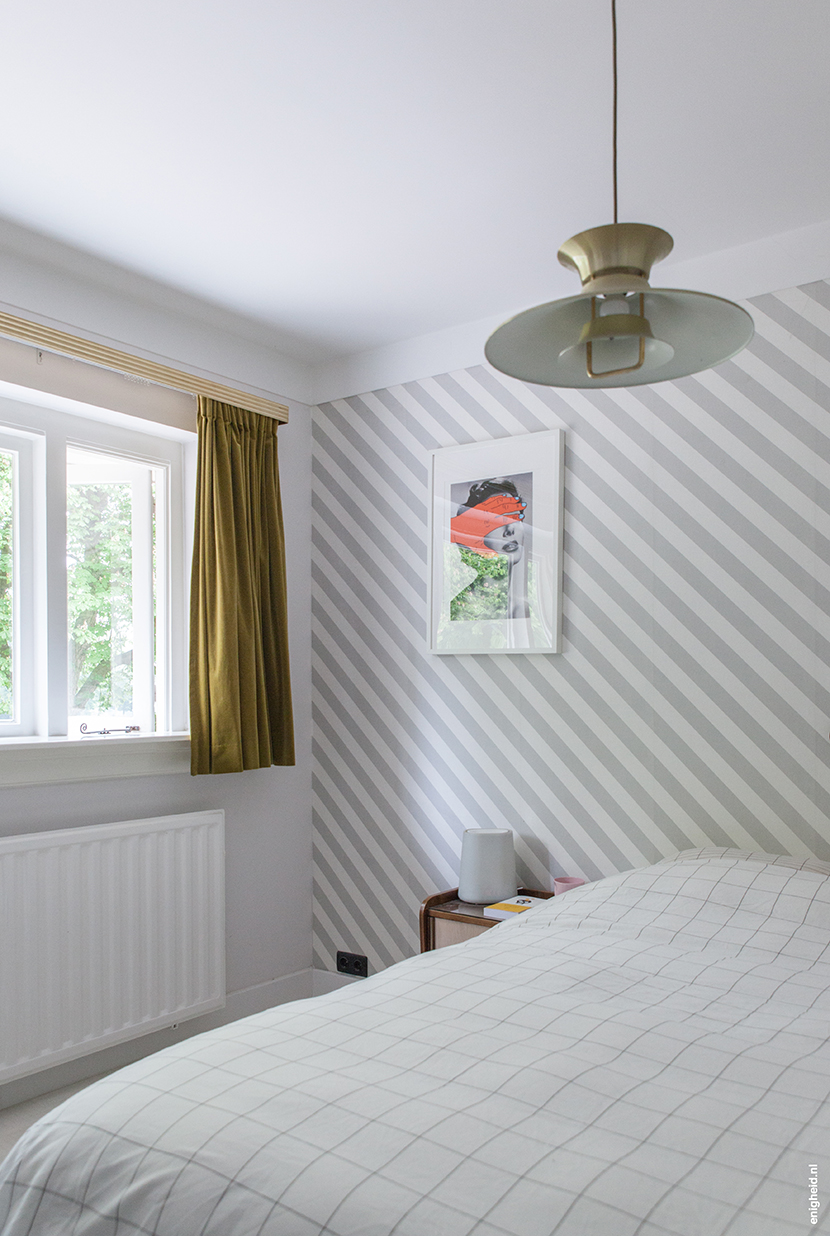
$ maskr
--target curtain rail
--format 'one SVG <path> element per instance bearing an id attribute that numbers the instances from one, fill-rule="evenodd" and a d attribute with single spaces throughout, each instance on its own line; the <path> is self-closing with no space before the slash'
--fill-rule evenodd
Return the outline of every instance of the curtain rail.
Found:
<path id="1" fill-rule="evenodd" d="M 287 406 L 244 391 L 222 385 L 209 379 L 177 370 L 147 359 L 0 311 L 0 335 L 32 344 L 43 349 L 92 363 L 105 368 L 143 378 L 158 384 L 195 395 L 205 395 L 213 399 L 264 415 L 283 423 L 288 421 L 289 410 Z"/>

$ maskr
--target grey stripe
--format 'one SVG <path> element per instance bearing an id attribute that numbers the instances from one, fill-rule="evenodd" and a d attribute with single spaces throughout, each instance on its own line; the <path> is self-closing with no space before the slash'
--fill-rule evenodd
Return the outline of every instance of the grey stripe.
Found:
<path id="1" fill-rule="evenodd" d="M 416 459 L 400 440 L 396 442 L 383 422 L 360 401 L 351 399 L 350 404 L 359 404 L 359 415 L 350 418 L 338 410 L 332 410 L 325 427 L 319 421 L 316 428 L 320 444 L 325 451 L 334 444 L 330 433 L 325 433 L 329 425 L 340 434 L 357 452 L 360 458 L 359 470 L 349 463 L 348 472 L 360 482 L 365 481 L 366 471 L 370 468 L 396 491 L 419 519 L 425 519 L 426 515 L 409 485 L 400 483 L 407 470 L 413 475 L 411 483 L 421 490 L 428 482 L 427 468 L 423 458 Z M 365 426 L 386 448 L 388 453 L 385 457 L 379 454 L 374 446 L 369 446 L 362 431 Z"/>
<path id="2" fill-rule="evenodd" d="M 477 402 L 450 374 L 435 378 L 436 383 L 447 392 L 448 396 L 468 413 L 491 436 L 496 438 L 504 436 L 504 428 L 498 419 L 487 409 Z"/>
<path id="3" fill-rule="evenodd" d="M 798 514 L 764 484 L 749 475 L 748 470 L 677 416 L 655 391 L 649 391 L 645 399 L 651 409 L 659 414 L 660 418 L 718 468 L 723 478 L 724 488 L 718 489 L 703 481 L 687 466 L 661 444 L 655 446 L 654 459 L 707 505 L 727 525 L 805 595 L 812 595 L 816 586 L 816 581 L 730 502 L 723 493 L 726 488 L 744 494 L 757 502 L 797 539 L 805 542 L 809 537 L 817 553 L 830 557 L 830 541 L 823 537 Z M 798 486 L 806 497 L 816 484 L 802 474 L 798 479 L 803 483 Z M 821 587 L 820 604 L 830 605 L 830 591 Z M 795 465 L 790 461 L 788 480 L 794 483 Z M 825 489 L 824 498 L 830 498 L 830 494 Z"/>
<path id="4" fill-rule="evenodd" d="M 428 471 L 423 454 L 413 455 L 401 440 L 404 426 L 397 417 L 381 415 L 360 398 L 355 397 L 347 401 L 357 415 L 351 418 L 338 411 L 332 413 L 338 418 L 337 427 L 362 454 L 362 436 L 352 431 L 355 425 L 366 425 L 383 445 L 388 453 L 388 458 L 394 460 L 393 483 L 399 490 L 407 487 L 401 485 L 401 472 L 406 483 L 421 488 L 428 483 Z M 401 418 L 410 423 L 414 418 Z M 405 475 L 410 472 L 411 478 Z"/>
<path id="5" fill-rule="evenodd" d="M 342 938 L 337 940 L 332 939 L 323 925 L 319 914 L 315 914 L 314 929 L 313 959 L 317 967 L 334 971 L 336 967 L 336 953 L 338 949 L 360 952 L 363 941 L 351 938 L 350 933 L 344 932 Z M 339 917 L 334 911 L 330 903 L 326 900 L 319 883 L 315 879 L 314 894 L 315 901 L 320 903 L 325 910 L 329 919 L 337 922 Z"/>
<path id="6" fill-rule="evenodd" d="M 419 702 L 402 680 L 400 690 L 418 706 L 418 714 L 428 720 L 441 736 L 448 750 L 463 762 L 467 755 L 466 729 L 471 729 L 484 754 L 477 781 L 485 788 L 492 807 L 492 815 L 482 819 L 480 808 L 439 751 L 420 733 L 412 737 L 428 763 L 420 765 L 414 754 L 403 754 L 398 758 L 413 777 L 417 777 L 419 768 L 428 768 L 433 775 L 438 774 L 469 809 L 480 817 L 482 825 L 516 817 L 516 800 L 506 798 L 487 773 L 488 763 L 505 771 L 509 766 L 503 757 L 500 732 L 495 734 L 474 720 L 474 715 L 465 708 L 458 716 L 466 723 L 465 731 L 453 732 L 424 699 Z M 550 768 L 536 753 L 522 749 L 522 756 L 542 778 L 548 780 L 558 796 L 566 800 L 577 818 L 583 815 L 583 810 L 568 789 L 555 778 L 552 782 Z M 543 818 L 551 816 L 549 806 L 523 782 L 517 772 L 512 782 L 521 803 L 532 813 Z M 452 673 L 465 682 L 466 688 L 483 706 L 481 715 L 489 717 L 491 700 L 481 696 L 476 684 L 467 675 L 463 659 L 453 659 Z M 358 666 L 364 681 L 372 685 L 377 693 L 384 695 L 384 685 L 373 668 L 343 647 L 342 655 Z M 385 653 L 376 648 L 376 662 L 394 678 L 395 665 Z M 435 680 L 429 685 L 452 706 L 455 698 L 444 683 Z M 597 840 L 602 840 L 602 832 L 589 817 L 580 820 L 587 833 Z M 360 710 L 361 702 L 352 685 L 344 681 L 343 686 L 355 710 Z M 399 711 L 399 701 L 389 699 L 389 707 L 398 720 L 408 719 L 410 710 Z M 595 877 L 598 873 L 594 864 L 578 849 L 580 858 Z M 442 808 L 442 801 L 429 783 L 422 788 L 435 798 L 437 808 Z M 340 638 L 337 624 L 327 618 L 332 639 L 336 641 Z M 375 764 L 379 758 L 374 751 L 364 751 L 365 758 Z M 443 806 L 442 817 L 452 823 L 456 816 Z M 344 724 L 348 725 L 349 713 L 343 711 Z M 364 703 L 365 712 L 371 715 L 371 706 Z M 622 855 L 612 847 L 619 861 L 624 861 Z M 355 619 L 355 630 L 361 630 Z"/>
<path id="7" fill-rule="evenodd" d="M 416 551 L 424 542 L 418 525 L 427 523 L 425 506 L 411 508 L 410 516 L 388 502 L 372 484 L 372 475 L 357 472 L 353 464 L 334 443 L 327 439 L 321 431 L 317 456 L 313 464 L 312 475 L 326 488 L 337 494 L 342 505 L 348 509 L 355 519 L 377 538 L 378 526 L 390 527 Z M 354 498 L 331 476 L 331 465 L 335 465 L 348 479 L 354 487 Z M 414 504 L 415 498 L 410 494 L 404 505 Z M 383 478 L 388 484 L 393 472 L 387 468 L 387 476 Z"/>
<path id="8" fill-rule="evenodd" d="M 786 354 L 776 346 L 757 334 L 750 347 L 750 351 L 806 397 L 824 408 L 830 407 L 830 388 L 819 379 L 814 372 L 804 368 L 795 358 Z M 810 449 L 822 451 L 826 459 L 829 444 L 828 429 L 823 431 L 794 409 L 783 403 L 786 410 L 786 428 Z M 761 393 L 755 402 L 768 413 L 776 397 L 759 384 L 757 388 Z"/>
<path id="9" fill-rule="evenodd" d="M 512 393 L 499 384 L 491 372 L 482 365 L 469 370 L 470 374 L 475 380 L 493 399 L 498 401 L 528 432 L 536 432 L 551 428 L 540 417 L 529 409 Z M 563 405 L 563 409 L 571 414 L 571 409 Z"/>
<path id="10" fill-rule="evenodd" d="M 429 780 L 425 779 L 417 754 L 388 732 L 348 680 L 340 679 L 341 695 L 338 699 L 319 674 L 315 682 L 315 690 L 337 716 L 343 728 L 341 738 L 334 734 L 319 713 L 315 712 L 315 723 L 325 735 L 328 747 L 339 754 L 358 782 L 363 785 L 367 798 L 374 802 L 382 818 L 395 820 L 394 798 L 406 792 L 406 784 L 410 780 L 417 784 L 423 796 L 435 804 L 436 814 L 460 831 L 462 826 L 453 808 L 444 801 L 434 781 L 439 773 L 463 801 L 465 790 L 436 755 Z M 407 804 L 409 812 L 432 838 L 434 847 L 442 853 L 451 867 L 454 856 L 435 827 L 435 816 L 426 816 L 414 795 Z M 391 767 L 370 739 L 363 735 L 352 719 L 356 713 L 365 717 L 376 734 L 384 739 L 394 755 L 397 767 Z M 327 664 L 330 674 L 337 674 L 337 662 L 320 652 L 319 659 Z M 401 710 L 395 719 L 401 723 L 407 720 L 407 710 Z M 430 746 L 421 738 L 422 753 L 429 758 Z M 408 834 L 402 833 L 405 844 L 411 843 Z M 433 865 L 424 857 L 423 866 L 429 868 Z M 344 785 L 344 801 L 351 801 Z M 365 664 L 356 658 L 358 668 Z M 384 688 L 373 673 L 376 684 Z"/>
<path id="11" fill-rule="evenodd" d="M 813 283 L 801 286 L 799 290 L 818 304 L 830 311 L 830 283 L 821 280 Z"/>
<path id="12" fill-rule="evenodd" d="M 366 877 L 367 872 L 382 879 L 385 866 L 376 866 L 373 853 L 350 837 L 349 844 L 345 844 L 345 838 L 339 837 L 325 821 L 319 810 L 316 814 L 316 829 L 318 841 L 323 840 L 337 860 L 336 875 L 328 880 L 334 887 L 338 887 L 340 870 L 345 872 L 367 904 L 376 906 L 379 916 L 385 920 L 385 928 L 389 938 L 381 938 L 374 932 L 374 946 L 378 953 L 389 955 L 405 950 L 408 942 L 390 915 L 384 914 L 382 903 L 378 903 L 372 885 Z M 338 808 L 319 784 L 316 789 L 317 798 L 324 803 L 336 820 L 338 817 Z M 316 860 L 325 870 L 327 861 L 318 849 Z M 414 916 L 410 914 L 410 933 L 415 925 Z M 388 890 L 388 898 L 394 897 L 394 890 Z M 366 917 L 364 913 L 358 920 L 362 922 Z"/>
<path id="13" fill-rule="evenodd" d="M 753 648 L 765 652 L 764 662 L 755 675 L 756 690 L 771 699 L 766 681 L 770 666 L 774 666 L 809 698 L 819 689 L 813 677 L 747 616 L 736 600 L 729 597 L 700 570 L 679 555 L 678 551 L 654 530 L 597 476 L 586 472 L 582 479 L 621 520 L 613 532 L 584 504 L 569 496 L 568 510 L 586 531 L 591 532 L 617 560 L 681 622 L 694 625 L 695 632 L 724 662 L 739 661 L 726 637 L 731 628 L 751 642 Z M 654 578 L 653 572 L 619 536 L 627 527 L 651 543 L 655 556 L 673 568 L 697 594 L 716 607 L 723 621 L 717 631 L 702 621 L 663 580 Z M 806 655 L 817 645 L 814 629 L 767 588 L 763 598 L 785 627 L 800 636 Z M 751 593 L 759 591 L 759 583 L 738 560 L 732 558 L 724 568 Z M 571 556 L 581 565 L 587 558 L 584 548 L 569 538 L 568 546 Z M 621 583 L 618 603 L 625 609 L 627 596 Z M 829 694 L 826 705 L 830 709 Z"/>
<path id="14" fill-rule="evenodd" d="M 688 383 L 694 382 L 695 402 L 728 430 L 732 436 L 743 442 L 751 453 L 766 463 L 806 497 L 830 509 L 830 487 L 827 480 L 807 470 L 699 382 L 687 378 Z M 802 539 L 815 535 L 815 530 L 768 485 L 752 475 L 750 460 L 744 465 L 713 446 L 717 453 L 721 469 L 739 489 L 763 504 L 783 526 Z M 737 366 L 729 366 L 729 373 L 721 375 L 730 386 L 736 385 L 732 379 L 738 371 Z M 789 417 L 789 409 L 784 408 L 784 415 Z M 708 438 L 702 434 L 702 441 L 709 442 Z M 661 407 L 667 406 L 663 400 Z"/>
<path id="15" fill-rule="evenodd" d="M 775 322 L 825 360 L 830 360 L 830 338 L 822 333 L 818 328 L 773 294 L 769 294 L 753 299 L 752 304 L 756 306 L 769 318 Z"/>
<path id="16" fill-rule="evenodd" d="M 674 545 L 657 531 L 663 523 L 650 524 L 624 501 L 609 484 L 575 458 L 572 469 L 620 518 L 622 527 L 628 527 L 653 547 L 655 553 L 712 603 L 735 628 L 767 649 L 767 658 L 780 662 L 784 657 L 788 676 L 808 690 L 814 681 L 805 679 L 804 671 L 748 619 L 738 603 L 726 597 L 702 571 L 680 555 Z M 823 656 L 830 662 L 830 642 L 778 593 L 721 544 L 714 535 L 693 520 L 670 493 L 657 490 L 654 495 L 655 510 L 670 525 L 676 526 L 712 560 L 734 579 L 809 649 L 820 645 Z M 651 479 L 634 464 L 599 440 L 594 430 L 587 426 L 582 437 L 615 464 L 617 473 L 642 492 Z M 711 487 L 688 472 L 683 476 L 687 484 L 695 483 L 699 495 L 722 507 Z M 784 574 L 796 574 L 810 596 L 809 582 L 802 573 L 789 571 L 789 561 L 780 555 L 776 548 L 776 562 L 772 565 L 785 567 Z M 719 515 L 739 535 L 737 514 L 723 509 Z M 566 494 L 566 509 L 574 515 L 573 505 Z M 608 538 L 610 544 L 620 544 L 610 532 Z M 828 694 L 826 707 L 830 710 L 830 698 Z M 759 538 L 762 547 L 767 538 Z"/>
<path id="17" fill-rule="evenodd" d="M 417 383 L 407 383 L 403 387 L 448 434 L 454 442 L 459 444 L 472 442 L 472 438 L 468 430 L 457 421 L 450 409 L 437 402 L 433 395 Z"/>
<path id="18" fill-rule="evenodd" d="M 727 759 L 737 776 L 748 784 L 786 819 L 793 809 L 768 782 L 763 769 L 751 766 L 747 760 L 694 704 L 682 694 L 677 685 L 651 665 L 650 671 L 656 695 L 677 710 L 718 755 Z M 739 789 L 724 785 L 707 762 L 694 752 L 679 735 L 664 725 L 660 729 L 660 738 L 683 762 L 690 772 L 754 838 L 760 849 L 777 853 L 776 837 L 757 820 L 744 802 Z M 698 685 L 711 688 L 713 700 L 728 714 L 738 712 L 737 720 L 752 724 L 751 720 L 709 676 L 699 671 Z M 582 610 L 600 629 L 611 626 L 604 612 L 574 590 Z M 694 664 L 679 645 L 658 629 L 658 644 L 677 654 L 678 664 L 685 660 L 688 672 L 694 670 Z M 830 857 L 830 848 L 805 821 L 802 828 L 812 842 L 811 847 L 819 858 Z M 712 823 L 701 818 L 702 808 L 698 805 L 692 814 L 698 816 L 698 823 L 715 844 L 724 844 L 712 830 Z M 638 653 L 634 646 L 629 646 L 630 660 L 636 661 Z"/>
<path id="19" fill-rule="evenodd" d="M 395 946 L 391 939 L 383 939 L 377 933 L 365 912 L 361 912 L 361 901 L 365 900 L 366 895 L 363 889 L 359 888 L 359 899 L 356 905 L 353 896 L 348 895 L 350 907 L 354 907 L 356 920 L 360 924 L 361 947 L 353 946 L 355 951 L 371 955 L 380 960 L 382 967 L 389 964 L 396 951 Z M 339 869 L 330 865 L 318 846 L 315 853 L 315 863 L 320 875 L 332 886 L 345 894 L 345 888 L 341 889 L 341 874 Z M 328 902 L 332 917 L 337 914 L 336 907 L 332 902 Z M 318 887 L 322 898 L 321 880 L 318 879 Z M 344 944 L 339 942 L 338 947 L 343 948 Z M 319 814 L 317 820 L 319 825 Z"/>
<path id="20" fill-rule="evenodd" d="M 409 720 L 412 708 L 439 734 L 448 753 L 463 762 L 467 755 L 467 738 L 462 720 L 469 722 L 467 713 L 460 713 L 458 733 L 454 733 L 424 696 L 418 695 L 403 676 L 397 674 L 395 663 L 386 651 L 377 646 L 374 650 L 373 665 L 344 647 L 337 625 L 326 616 L 320 621 L 328 624 L 332 639 L 339 642 L 343 652 L 360 670 L 363 678 L 378 694 L 388 696 L 390 709 L 399 721 Z M 460 801 L 477 811 L 475 802 L 440 750 L 435 748 L 421 731 L 411 735 L 411 740 L 427 763 L 419 763 L 415 753 L 399 756 L 403 767 L 409 766 L 416 777 L 419 770 L 428 771 L 431 776 L 438 774 L 452 789 Z M 513 813 L 513 806 L 482 767 L 477 779 L 489 798 L 493 808 L 489 823 Z M 429 684 L 451 707 L 455 699 L 445 683 L 434 681 Z M 393 698 L 375 668 L 383 670 L 391 681 L 397 683 L 398 693 Z M 494 750 L 482 728 L 476 725 L 476 737 L 490 747 L 488 753 L 491 759 Z M 434 787 L 427 781 L 421 788 L 432 795 Z M 348 607 L 344 607 L 346 617 L 353 617 Z M 352 688 L 344 682 L 344 689 L 351 693 Z M 352 695 L 353 703 L 357 706 L 357 697 Z M 371 707 L 366 705 L 367 712 L 371 712 Z"/>
<path id="21" fill-rule="evenodd" d="M 363 597 L 369 607 L 369 614 L 378 610 L 376 589 L 380 589 L 395 606 L 397 613 L 404 619 L 421 635 L 424 630 L 424 614 L 415 610 L 410 601 L 404 599 L 388 573 L 368 556 L 360 556 L 360 577 L 354 572 L 348 582 L 354 591 Z M 334 540 L 342 530 L 342 526 L 335 513 L 320 505 L 317 511 L 317 525 L 313 533 L 312 542 L 315 552 L 315 565 L 319 571 L 324 573 L 328 569 L 340 572 L 344 571 L 343 558 L 327 543 L 327 539 L 320 526 L 325 524 Z M 415 593 L 425 599 L 426 595 L 426 586 L 422 578 L 415 576 L 405 563 L 396 564 L 396 572 L 405 577 Z"/>
<path id="22" fill-rule="evenodd" d="M 522 387 L 479 365 L 469 370 L 469 387 L 453 373 L 350 400 L 314 413 L 314 676 L 315 826 L 340 872 L 318 855 L 318 873 L 331 884 L 331 897 L 318 881 L 316 895 L 339 937 L 320 927 L 314 941 L 318 963 L 334 968 L 333 948 L 348 947 L 387 963 L 417 949 L 416 918 L 419 900 L 442 880 L 437 864 L 455 865 L 453 844 L 468 820 L 515 821 L 532 869 L 596 876 L 698 844 L 701 834 L 716 845 L 743 844 L 747 834 L 761 850 L 830 856 L 823 820 L 830 817 L 830 680 L 830 540 L 822 524 L 830 507 L 830 415 L 820 429 L 748 373 L 738 358 L 719 367 L 719 394 L 694 376 L 677 383 L 702 420 L 674 408 L 663 385 L 631 389 L 624 405 L 601 391 L 572 396 L 536 386 L 523 402 Z M 425 650 L 429 448 L 504 435 L 507 423 L 532 431 L 567 424 L 564 650 L 560 656 L 432 658 Z M 752 353 L 801 394 L 830 408 L 830 390 L 810 370 L 809 355 L 830 359 L 830 335 L 776 297 L 761 297 L 756 305 L 793 338 L 793 350 L 755 336 Z M 384 905 L 398 907 L 409 929 L 390 911 L 384 928 L 353 931 L 368 897 L 382 922 Z M 771 421 L 801 444 L 796 460 L 764 429 Z M 830 309 L 830 282 L 802 288 L 811 301 Z M 758 422 L 730 406 L 730 388 L 759 409 Z M 738 445 L 734 455 L 706 431 L 712 420 Z M 653 417 L 672 432 L 667 442 L 650 432 Z M 373 558 L 363 551 L 353 528 L 372 546 Z M 694 546 L 694 563 L 679 550 L 684 541 Z M 351 826 L 360 818 L 376 840 Z M 396 496 L 377 494 L 380 481 Z M 360 895 L 356 904 L 343 876 Z"/>
<path id="23" fill-rule="evenodd" d="M 394 450 L 395 434 L 395 424 L 399 423 L 403 431 L 419 442 L 425 450 L 432 449 L 442 444 L 436 441 L 434 434 L 424 421 L 419 419 L 404 403 L 395 396 L 393 391 L 381 389 L 373 392 L 373 396 L 387 409 L 389 416 L 388 424 L 390 437 Z"/>
<path id="24" fill-rule="evenodd" d="M 331 696 L 326 685 L 317 680 L 316 688 L 319 695 L 324 698 L 343 728 L 337 734 L 318 708 L 315 712 L 315 724 L 319 729 L 320 742 L 318 758 L 336 783 L 340 781 L 342 801 L 358 813 L 369 803 L 373 804 L 380 819 L 394 820 L 396 808 L 393 794 L 387 794 L 392 781 L 383 781 L 383 773 L 390 774 L 389 765 L 353 725 L 347 701 Z M 434 831 L 435 816 L 424 813 L 415 797 L 407 805 L 410 814 L 427 834 L 433 833 L 432 840 L 435 849 L 442 853 L 448 863 L 452 866 L 453 856 L 440 833 Z M 340 778 L 329 754 L 334 753 L 350 768 L 353 778 L 364 787 L 365 799 L 362 803 Z M 443 803 L 431 784 L 419 786 L 424 796 L 435 800 L 443 818 L 460 829 L 460 822 L 451 808 Z M 387 865 L 394 869 L 400 860 L 379 829 L 377 836 L 379 847 L 387 851 Z M 437 877 L 437 870 L 427 854 L 418 859 L 425 870 L 430 871 Z M 413 776 L 412 759 L 399 754 L 402 770 Z M 399 794 L 405 791 L 406 778 L 399 773 L 395 788 Z M 402 837 L 407 848 L 412 848 L 412 838 L 407 833 Z M 393 741 L 389 744 L 393 751 L 397 744 Z"/>

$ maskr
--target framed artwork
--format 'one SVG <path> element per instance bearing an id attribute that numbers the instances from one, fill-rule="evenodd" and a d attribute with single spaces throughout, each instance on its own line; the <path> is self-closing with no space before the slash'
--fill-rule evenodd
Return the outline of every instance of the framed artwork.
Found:
<path id="1" fill-rule="evenodd" d="M 558 653 L 561 649 L 561 592 L 564 457 L 564 430 L 554 430 L 431 451 L 430 610 L 429 649 L 436 654 L 491 653 Z"/>

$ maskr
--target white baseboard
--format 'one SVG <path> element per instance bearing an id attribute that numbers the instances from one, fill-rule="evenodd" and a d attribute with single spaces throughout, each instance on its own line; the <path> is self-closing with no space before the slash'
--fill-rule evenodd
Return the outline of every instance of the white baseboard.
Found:
<path id="1" fill-rule="evenodd" d="M 363 981 L 359 976 L 349 975 L 314 968 L 311 972 L 312 978 L 312 995 L 316 996 L 326 994 L 355 982 Z"/>
<path id="2" fill-rule="evenodd" d="M 180 1023 L 176 1026 L 132 1039 L 126 1042 L 15 1080 L 0 1086 L 0 1110 L 103 1073 L 111 1072 L 163 1048 L 192 1036 L 289 1001 L 307 998 L 317 993 L 314 975 L 318 973 L 309 968 L 229 994 L 224 1008 Z M 349 976 L 329 975 L 331 979 L 349 981 Z"/>

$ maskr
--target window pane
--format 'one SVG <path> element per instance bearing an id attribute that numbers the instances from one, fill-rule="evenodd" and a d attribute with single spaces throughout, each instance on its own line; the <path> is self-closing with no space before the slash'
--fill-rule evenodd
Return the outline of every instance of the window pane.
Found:
<path id="1" fill-rule="evenodd" d="M 77 732 L 83 721 L 89 730 L 137 725 L 144 731 L 154 729 L 155 594 L 154 561 L 160 549 L 154 545 L 154 470 L 150 465 L 72 448 L 67 451 L 67 558 L 70 732 Z"/>
<path id="2" fill-rule="evenodd" d="M 14 720 L 14 587 L 15 547 L 14 542 L 15 520 L 15 458 L 11 452 L 0 451 L 0 721 Z"/>

